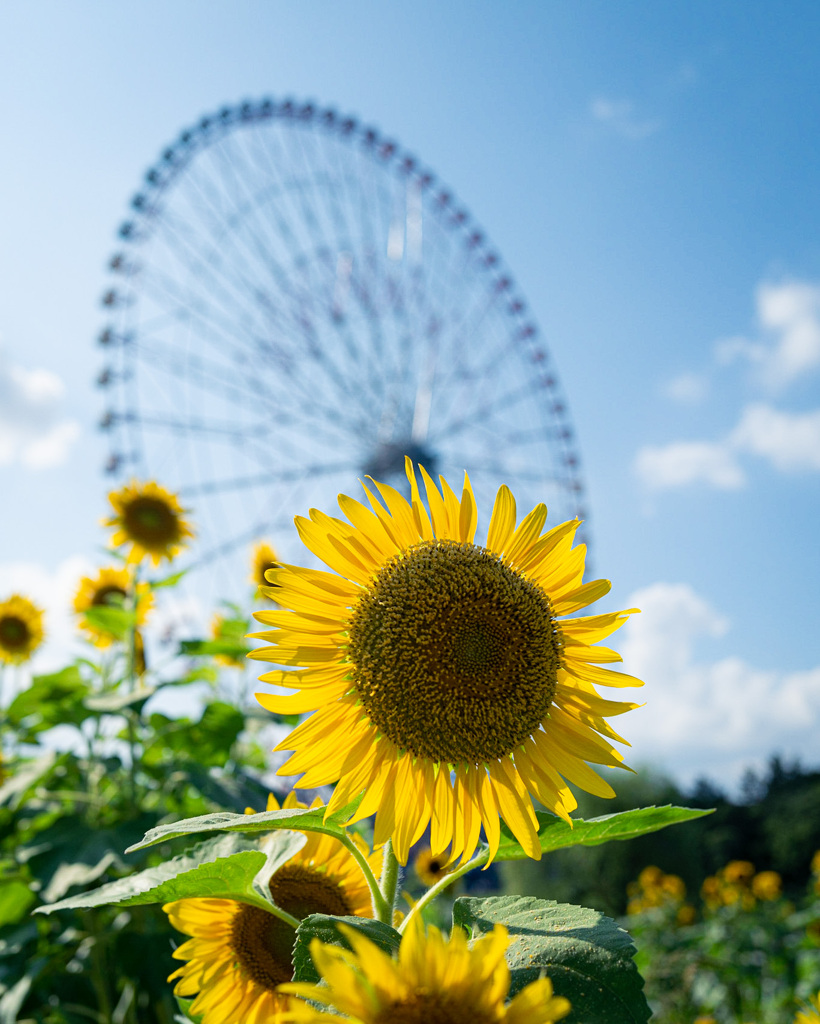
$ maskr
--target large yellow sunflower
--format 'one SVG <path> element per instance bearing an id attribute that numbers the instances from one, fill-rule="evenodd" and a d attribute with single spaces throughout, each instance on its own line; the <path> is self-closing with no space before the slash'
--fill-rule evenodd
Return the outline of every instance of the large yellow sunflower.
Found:
<path id="1" fill-rule="evenodd" d="M 174 992 L 183 997 L 197 996 L 191 1008 L 194 1015 L 201 1014 L 203 1024 L 278 1024 L 289 1000 L 276 992 L 278 985 L 293 978 L 291 954 L 296 934 L 286 922 L 260 908 L 232 900 L 199 898 L 178 900 L 163 907 L 174 927 L 192 937 L 172 953 L 175 958 L 187 962 L 169 977 L 169 981 L 178 979 Z M 298 919 L 316 913 L 372 917 L 371 894 L 360 868 L 349 851 L 335 838 L 311 832 L 301 850 L 274 873 L 270 880 L 270 891 L 276 905 Z M 360 836 L 350 833 L 377 875 L 381 869 L 381 852 L 371 853 Z M 284 802 L 283 807 L 304 807 L 292 792 Z M 279 809 L 278 801 L 271 795 L 267 810 Z"/>
<path id="2" fill-rule="evenodd" d="M 303 542 L 339 575 L 284 564 L 269 574 L 277 583 L 276 599 L 285 610 L 257 612 L 256 619 L 274 629 L 254 635 L 274 645 L 250 651 L 249 657 L 302 669 L 264 673 L 260 680 L 302 691 L 294 696 L 258 694 L 261 705 L 277 713 L 315 712 L 279 745 L 296 753 L 279 769 L 282 774 L 306 773 L 297 785 L 311 788 L 338 780 L 328 814 L 366 793 L 351 823 L 376 813 L 375 845 L 391 837 L 400 862 L 406 863 L 409 850 L 431 822 L 431 850 L 436 857 L 450 845 L 449 859 L 472 856 L 483 824 L 493 857 L 499 841 L 499 814 L 531 857 L 541 858 L 531 795 L 565 819 L 577 805 L 564 779 L 599 796 L 613 796 L 613 790 L 586 762 L 621 767 L 622 756 L 608 740 L 624 741 L 604 719 L 638 705 L 601 699 L 593 683 L 617 687 L 641 685 L 639 679 L 598 666 L 622 660 L 613 649 L 590 646 L 619 628 L 634 609 L 583 618 L 565 618 L 609 592 L 606 579 L 583 584 L 585 546 L 571 547 L 579 520 L 564 523 L 541 535 L 548 511 L 539 504 L 516 528 L 516 502 L 506 485 L 498 491 L 485 545 L 475 545 L 476 505 L 468 479 L 460 501 L 442 478 L 441 494 L 423 468 L 429 515 L 408 459 L 411 502 L 387 485 L 375 483 L 386 509 L 365 486 L 372 510 L 342 494 L 338 501 L 350 524 L 315 510 L 295 522 Z"/>
<path id="3" fill-rule="evenodd" d="M 104 521 L 104 525 L 113 527 L 115 531 L 111 541 L 114 547 L 129 543 L 128 562 L 138 563 L 149 556 L 157 566 L 163 557 L 171 561 L 186 543 L 186 539 L 195 536 L 184 516 L 187 510 L 182 508 L 176 496 L 153 481 L 142 483 L 133 481 L 120 490 L 109 494 L 109 499 L 115 514 Z"/>
<path id="4" fill-rule="evenodd" d="M 10 664 L 18 664 L 28 661 L 44 639 L 43 618 L 43 610 L 39 608 L 26 597 L 16 594 L 0 603 L 0 662 Z"/>
<path id="5" fill-rule="evenodd" d="M 102 627 L 88 620 L 84 615 L 91 607 L 123 607 L 133 587 L 132 573 L 126 568 L 107 567 L 100 569 L 96 577 L 82 577 L 74 599 L 74 610 L 81 617 L 79 625 L 87 634 L 92 643 L 101 648 L 109 647 L 115 637 Z M 143 625 L 153 604 L 153 596 L 147 583 L 138 583 L 136 587 L 136 626 Z"/>
<path id="6" fill-rule="evenodd" d="M 352 948 L 352 952 L 314 939 L 310 946 L 311 955 L 326 984 L 289 983 L 282 986 L 282 991 L 330 1007 L 330 1013 L 293 1000 L 287 1020 L 304 1024 L 427 1024 L 550 1024 L 566 1016 L 571 1006 L 566 998 L 554 996 L 550 980 L 545 977 L 526 985 L 508 1005 L 504 1003 L 510 987 L 510 971 L 503 957 L 509 941 L 505 927 L 496 924 L 492 933 L 469 945 L 464 931 L 456 928 L 448 941 L 433 927 L 426 934 L 417 916 L 402 938 L 397 960 L 392 959 L 350 926 L 340 925 Z"/>

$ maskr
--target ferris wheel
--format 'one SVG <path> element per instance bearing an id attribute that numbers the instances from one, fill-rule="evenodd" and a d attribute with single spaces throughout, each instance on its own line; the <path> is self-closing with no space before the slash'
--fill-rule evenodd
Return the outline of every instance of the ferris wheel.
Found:
<path id="1" fill-rule="evenodd" d="M 485 517 L 501 482 L 510 485 L 523 511 L 545 500 L 553 523 L 586 513 L 575 434 L 548 348 L 501 258 L 451 190 L 397 144 L 354 119 L 314 105 L 268 99 L 224 108 L 181 133 L 146 175 L 110 263 L 111 280 L 102 300 L 109 317 L 99 337 L 108 361 L 97 379 L 108 399 L 100 424 L 110 437 L 107 470 L 114 478 L 153 478 L 176 491 L 193 514 L 199 536 L 192 557 L 218 574 L 226 597 L 237 580 L 236 559 L 255 538 L 270 538 L 283 560 L 302 557 L 291 519 L 314 505 L 332 512 L 337 492 L 353 493 L 364 474 L 403 487 L 405 454 L 456 485 L 467 469 Z"/>

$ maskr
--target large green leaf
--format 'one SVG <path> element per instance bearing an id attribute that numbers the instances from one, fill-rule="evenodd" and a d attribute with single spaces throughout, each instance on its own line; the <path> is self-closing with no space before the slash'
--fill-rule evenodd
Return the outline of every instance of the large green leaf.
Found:
<path id="1" fill-rule="evenodd" d="M 91 692 L 88 685 L 83 679 L 77 665 L 71 665 L 56 673 L 34 677 L 30 685 L 15 697 L 7 711 L 7 720 L 18 732 L 24 741 L 31 741 L 36 734 L 61 724 L 79 724 L 89 716 L 89 711 L 83 706 L 83 700 Z"/>
<path id="2" fill-rule="evenodd" d="M 104 885 L 96 889 L 36 908 L 38 912 L 49 914 L 60 909 L 78 909 L 110 904 L 127 905 L 167 902 L 183 898 L 203 897 L 233 899 L 269 909 L 270 903 L 254 885 L 254 880 L 269 860 L 267 854 L 240 837 L 222 836 L 202 844 L 189 853 L 174 858 L 160 865 Z M 294 842 L 294 847 L 287 855 L 292 856 L 298 848 Z M 277 850 L 277 856 L 281 861 L 282 850 Z"/>
<path id="3" fill-rule="evenodd" d="M 402 938 L 397 931 L 388 925 L 379 921 L 358 917 L 336 917 L 319 914 L 315 914 L 303 919 L 297 931 L 293 954 L 294 981 L 317 983 L 320 979 L 310 955 L 309 948 L 311 941 L 316 938 L 327 944 L 338 945 L 350 950 L 350 944 L 337 926 L 342 923 L 356 929 L 382 950 L 391 956 L 397 952 Z"/>
<path id="4" fill-rule="evenodd" d="M 556 993 L 569 999 L 573 1006 L 567 1024 L 644 1024 L 651 1015 L 643 991 L 643 981 L 633 961 L 635 950 L 628 934 L 609 918 L 591 909 L 520 896 L 481 898 L 461 898 L 455 901 L 453 911 L 454 923 L 466 928 L 475 938 L 492 931 L 496 923 L 503 924 L 509 932 L 510 942 L 506 955 L 512 976 L 511 993 L 515 993 L 545 972 L 552 982 Z"/>
<path id="5" fill-rule="evenodd" d="M 269 832 L 284 829 L 317 832 L 343 839 L 346 833 L 340 823 L 350 816 L 357 806 L 356 802 L 324 819 L 325 808 L 305 809 L 291 808 L 248 815 L 226 812 L 215 812 L 156 827 L 148 831 L 142 841 L 130 847 L 128 853 L 180 837 L 215 831 L 249 833 Z"/>
<path id="6" fill-rule="evenodd" d="M 627 840 L 662 829 L 670 825 L 695 819 L 711 813 L 712 809 L 695 809 L 668 805 L 660 807 L 646 807 L 616 813 L 587 820 L 573 819 L 572 826 L 557 816 L 544 812 L 537 812 L 541 850 L 545 853 L 577 845 L 594 846 L 617 840 Z M 502 824 L 502 833 L 496 860 L 507 860 L 524 859 L 528 856 L 506 826 Z"/>
<path id="7" fill-rule="evenodd" d="M 136 624 L 137 617 L 134 611 L 112 605 L 98 605 L 87 608 L 83 614 L 86 620 L 99 629 L 119 640 L 124 640 L 128 634 L 129 630 Z"/>

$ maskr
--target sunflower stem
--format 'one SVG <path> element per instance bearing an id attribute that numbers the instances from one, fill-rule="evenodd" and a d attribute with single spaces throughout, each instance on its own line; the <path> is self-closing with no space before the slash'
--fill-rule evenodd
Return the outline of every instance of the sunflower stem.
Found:
<path id="1" fill-rule="evenodd" d="M 383 848 L 383 864 L 380 888 L 383 905 L 380 909 L 379 918 L 382 922 L 392 925 L 392 917 L 396 899 L 399 871 L 399 864 L 393 848 L 392 839 L 388 838 Z"/>
<path id="2" fill-rule="evenodd" d="M 411 920 L 425 908 L 431 901 L 456 880 L 476 868 L 483 865 L 487 861 L 489 854 L 489 850 L 485 848 L 469 861 L 444 876 L 425 892 L 411 909 L 398 930 L 400 934 L 404 933 Z"/>
<path id="3" fill-rule="evenodd" d="M 390 923 L 392 908 L 386 901 L 379 886 L 379 882 L 376 878 L 365 855 L 345 829 L 344 838 L 340 840 L 356 861 L 362 871 L 371 893 L 374 915 L 378 920 Z"/>

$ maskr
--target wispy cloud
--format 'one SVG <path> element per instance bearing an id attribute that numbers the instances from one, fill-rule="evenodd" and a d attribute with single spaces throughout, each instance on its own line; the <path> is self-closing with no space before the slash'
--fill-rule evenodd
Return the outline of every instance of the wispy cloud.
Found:
<path id="1" fill-rule="evenodd" d="M 18 463 L 33 469 L 41 469 L 60 464 L 65 460 L 71 447 L 79 434 L 79 426 L 76 421 L 62 417 L 60 412 L 64 389 L 63 383 L 55 374 L 43 369 L 30 370 L 12 363 L 0 349 L 0 466 Z"/>
<path id="2" fill-rule="evenodd" d="M 634 465 L 635 472 L 647 489 L 659 491 L 700 483 L 722 490 L 735 490 L 744 486 L 748 479 L 741 465 L 741 456 L 756 456 L 780 472 L 820 472 L 820 409 L 804 413 L 792 413 L 776 409 L 766 403 L 754 403 L 745 407 L 737 424 L 727 436 L 716 441 L 674 442 L 664 446 L 645 446 L 637 454 Z"/>
<path id="3" fill-rule="evenodd" d="M 620 136 L 632 140 L 640 140 L 646 138 L 659 130 L 662 125 L 660 119 L 641 117 L 636 111 L 632 101 L 599 96 L 592 99 L 590 106 L 590 112 L 594 120 L 604 125 Z"/>
<path id="4" fill-rule="evenodd" d="M 781 390 L 799 378 L 820 369 L 820 285 L 798 280 L 776 284 L 762 283 L 756 291 L 756 315 L 760 330 L 756 338 L 735 337 L 721 340 L 716 344 L 715 355 L 718 362 L 725 365 L 740 360 L 745 360 L 755 365 L 760 383 L 769 388 Z"/>
<path id="5" fill-rule="evenodd" d="M 713 660 L 698 658 L 698 646 L 705 639 L 726 635 L 729 623 L 688 585 L 658 582 L 631 595 L 627 603 L 641 608 L 643 613 L 630 619 L 619 647 L 627 670 L 645 680 L 646 686 L 639 699 L 646 700 L 646 706 L 628 715 L 630 727 L 623 725 L 633 746 L 629 760 L 654 763 L 688 782 L 704 774 L 737 783 L 743 770 L 752 765 L 762 766 L 772 753 L 817 760 L 816 734 L 820 715 L 820 666 L 797 672 L 761 670 L 734 656 Z"/>
<path id="6" fill-rule="evenodd" d="M 709 383 L 707 378 L 703 375 L 690 372 L 686 372 L 674 378 L 666 383 L 663 388 L 664 396 L 682 404 L 696 404 L 704 400 L 709 390 Z"/>

